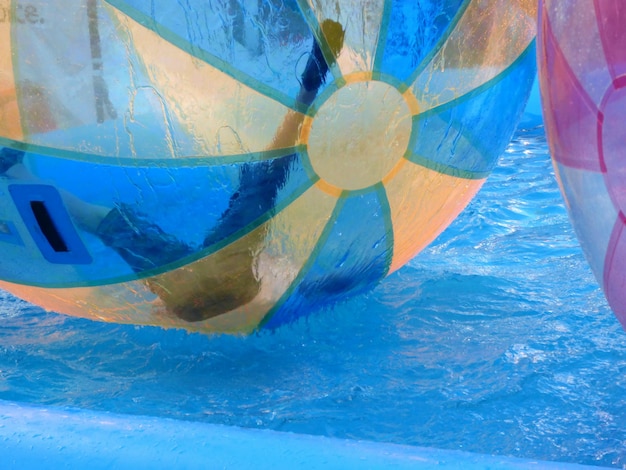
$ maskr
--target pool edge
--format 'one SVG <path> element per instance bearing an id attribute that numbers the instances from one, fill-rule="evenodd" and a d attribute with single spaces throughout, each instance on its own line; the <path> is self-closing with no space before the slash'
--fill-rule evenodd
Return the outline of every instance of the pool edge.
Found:
<path id="1" fill-rule="evenodd" d="M 246 429 L 237 427 L 146 416 L 137 416 L 66 408 L 38 406 L 0 400 L 0 447 L 2 451 L 4 468 L 88 468 L 92 470 L 103 468 L 214 468 L 258 469 L 269 468 L 343 469 L 347 468 L 444 469 L 560 469 L 567 470 L 600 468 L 581 465 L 477 454 L 467 452 L 362 441 L 357 441 L 258 429 Z"/>

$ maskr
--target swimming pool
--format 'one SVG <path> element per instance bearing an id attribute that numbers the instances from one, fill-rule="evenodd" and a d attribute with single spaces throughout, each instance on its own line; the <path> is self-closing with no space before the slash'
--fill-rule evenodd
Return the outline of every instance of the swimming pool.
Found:
<path id="1" fill-rule="evenodd" d="M 136 416 L 148 436 L 152 427 L 212 424 L 278 431 L 309 435 L 561 462 L 626 468 L 626 335 L 609 309 L 583 257 L 568 220 L 553 175 L 542 127 L 527 119 L 479 195 L 461 215 L 429 248 L 371 292 L 287 327 L 249 337 L 207 336 L 175 330 L 98 323 L 44 312 L 0 292 L 0 395 L 5 447 L 13 422 L 42 407 L 50 409 L 50 420 L 59 422 L 60 416 L 83 417 L 106 435 L 103 411 Z M 446 461 L 433 450 L 432 462 Z M 225 436 L 230 428 L 219 428 L 215 435 Z M 87 410 L 68 415 L 67 407 Z M 30 415 L 33 423 L 42 422 L 41 415 Z M 479 461 L 478 468 L 495 464 L 491 461 Z M 317 446 L 311 442 L 307 448 L 314 453 Z"/>

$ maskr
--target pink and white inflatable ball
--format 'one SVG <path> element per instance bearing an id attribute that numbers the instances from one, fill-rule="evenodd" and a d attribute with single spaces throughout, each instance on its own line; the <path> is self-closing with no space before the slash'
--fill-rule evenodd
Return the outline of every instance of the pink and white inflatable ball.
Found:
<path id="1" fill-rule="evenodd" d="M 626 328 L 626 2 L 622 0 L 541 0 L 539 5 L 538 62 L 545 124 L 556 173 L 572 221 L 588 261 L 618 319 Z"/>

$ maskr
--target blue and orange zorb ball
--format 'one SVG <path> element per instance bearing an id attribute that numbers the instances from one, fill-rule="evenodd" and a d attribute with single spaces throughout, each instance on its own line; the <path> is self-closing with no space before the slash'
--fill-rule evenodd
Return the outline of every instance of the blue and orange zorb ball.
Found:
<path id="1" fill-rule="evenodd" d="M 342 1 L 270 0 L 185 1 L 93 0 L 10 0 L 0 30 L 0 287 L 49 310 L 105 321 L 168 326 L 211 332 L 245 332 L 282 325 L 320 306 L 367 289 L 414 257 L 458 215 L 483 183 L 513 133 L 535 75 L 535 0 Z"/>

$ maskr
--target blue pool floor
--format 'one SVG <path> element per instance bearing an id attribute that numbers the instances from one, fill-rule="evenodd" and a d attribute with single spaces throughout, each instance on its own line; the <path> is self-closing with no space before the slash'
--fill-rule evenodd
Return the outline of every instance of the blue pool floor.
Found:
<path id="1" fill-rule="evenodd" d="M 100 430 L 117 448 L 111 456 L 142 447 L 131 444 L 157 445 L 159 436 L 172 444 L 172 455 L 195 455 L 183 444 L 153 432 L 156 427 L 169 425 L 173 437 L 206 425 L 213 440 L 232 434 L 250 449 L 279 432 L 276 442 L 302 442 L 302 452 L 369 441 L 356 455 L 388 455 L 387 463 L 409 462 L 408 457 L 465 468 L 456 452 L 473 452 L 480 468 L 518 465 L 506 457 L 622 468 L 626 465 L 626 335 L 607 305 L 585 261 L 568 220 L 554 177 L 542 128 L 528 122 L 519 131 L 484 188 L 463 213 L 429 248 L 368 294 L 343 303 L 290 326 L 248 337 L 207 336 L 176 330 L 97 323 L 45 312 L 0 292 L 0 449 L 22 436 L 25 444 L 33 437 L 29 425 L 49 426 L 39 439 L 51 439 L 61 451 L 68 448 L 52 430 Z M 115 423 L 123 431 L 106 436 L 106 423 Z M 143 431 L 147 441 L 117 439 Z M 210 441 L 202 441 L 211 455 Z M 495 461 L 477 455 L 494 455 Z"/>

